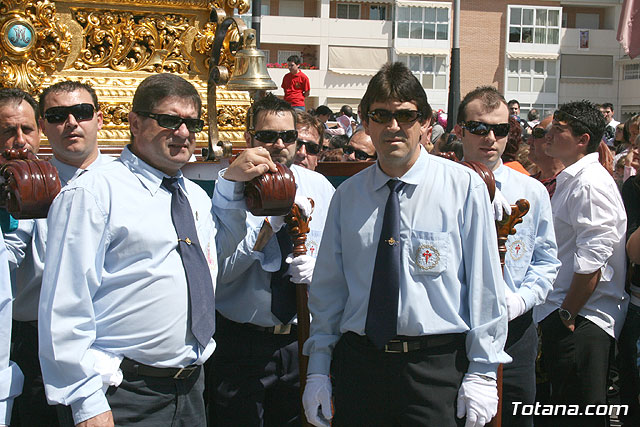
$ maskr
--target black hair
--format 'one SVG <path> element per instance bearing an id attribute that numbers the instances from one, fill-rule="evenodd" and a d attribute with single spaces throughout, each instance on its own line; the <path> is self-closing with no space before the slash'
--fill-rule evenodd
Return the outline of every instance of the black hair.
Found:
<path id="1" fill-rule="evenodd" d="M 14 104 L 16 108 L 23 100 L 29 104 L 33 110 L 36 122 L 36 126 L 39 126 L 38 121 L 40 116 L 39 111 L 39 107 L 37 101 L 28 93 L 20 89 L 16 88 L 2 88 L 0 91 L 0 107 L 10 104 Z"/>
<path id="2" fill-rule="evenodd" d="M 586 153 L 588 154 L 596 151 L 603 136 L 606 125 L 605 119 L 599 109 L 596 105 L 587 100 L 583 100 L 560 105 L 558 109 L 575 117 L 580 120 L 568 120 L 567 123 L 573 135 L 578 136 L 585 134 L 589 135 L 590 139 L 587 145 Z"/>
<path id="3" fill-rule="evenodd" d="M 287 62 L 292 62 L 298 65 L 301 63 L 301 59 L 300 56 L 296 55 L 292 55 L 287 58 Z"/>
<path id="4" fill-rule="evenodd" d="M 296 123 L 296 115 L 292 106 L 288 102 L 268 92 L 266 95 L 255 102 L 253 104 L 249 110 L 247 116 L 247 130 L 254 130 L 258 115 L 263 112 L 289 112 L 292 116 L 295 129 Z"/>
<path id="5" fill-rule="evenodd" d="M 44 116 L 46 100 L 47 96 L 51 93 L 68 93 L 83 90 L 89 93 L 92 99 L 95 110 L 99 110 L 98 97 L 93 87 L 86 83 L 68 80 L 69 81 L 62 81 L 48 87 L 39 95 L 39 107 L 40 115 Z"/>
<path id="6" fill-rule="evenodd" d="M 202 102 L 199 94 L 193 84 L 181 77 L 170 73 L 160 73 L 145 78 L 139 85 L 135 92 L 132 103 L 132 112 L 152 112 L 156 105 L 166 98 L 173 97 L 187 99 L 192 102 L 198 113 L 198 119 L 201 116 Z"/>

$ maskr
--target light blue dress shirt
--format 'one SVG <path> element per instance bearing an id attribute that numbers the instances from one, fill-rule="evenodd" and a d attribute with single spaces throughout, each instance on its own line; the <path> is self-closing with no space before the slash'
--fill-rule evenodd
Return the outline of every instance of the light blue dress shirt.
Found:
<path id="1" fill-rule="evenodd" d="M 538 181 L 501 164 L 494 172 L 497 186 L 509 203 L 513 205 L 518 199 L 527 199 L 530 204 L 530 210 L 523 218 L 523 222 L 515 226 L 516 233 L 508 237 L 506 245 L 505 265 L 504 274 L 505 281 L 510 290 L 522 297 L 525 303 L 525 312 L 531 310 L 534 306 L 542 304 L 551 290 L 560 266 L 560 262 L 557 258 L 557 248 L 553 223 L 550 199 L 547 191 L 544 186 Z"/>
<path id="2" fill-rule="evenodd" d="M 5 234 L 5 243 L 8 250 L 9 264 L 11 272 L 11 281 L 14 295 L 13 316 L 15 320 L 26 322 L 37 320 L 39 298 L 44 266 L 47 231 L 47 221 L 45 217 L 41 219 L 33 219 L 19 220 L 18 229 Z M 113 157 L 99 154 L 95 161 L 84 170 L 61 162 L 54 157 L 50 161 L 57 169 L 62 187 L 66 185 L 85 171 L 91 170 L 115 160 Z"/>
<path id="3" fill-rule="evenodd" d="M 216 308 L 224 317 L 239 323 L 249 323 L 266 327 L 282 324 L 271 312 L 271 291 L 270 287 L 271 273 L 278 271 L 281 263 L 280 249 L 275 235 L 271 238 L 262 251 L 253 251 L 258 233 L 264 221 L 264 217 L 257 217 L 247 213 L 247 235 L 233 255 L 221 262 L 216 293 Z M 335 189 L 323 175 L 296 165 L 291 166 L 297 187 L 297 192 L 314 200 L 315 206 L 311 216 L 310 227 L 306 242 L 307 254 L 316 257 L 320 243 L 329 205 Z"/>
<path id="4" fill-rule="evenodd" d="M 19 366 L 9 360 L 10 347 L 11 343 L 12 307 L 12 298 L 7 257 L 7 252 L 1 234 L 0 236 L 0 425 L 9 425 L 11 418 L 12 407 L 14 398 L 21 394 L 24 378 Z"/>
<path id="5" fill-rule="evenodd" d="M 40 302 L 39 321 L 40 357 L 48 402 L 70 405 L 76 424 L 110 409 L 102 389 L 102 379 L 94 368 L 94 359 L 88 348 L 93 347 L 157 367 L 183 367 L 204 362 L 215 349 L 213 338 L 205 348 L 200 347 L 191 332 L 188 320 L 188 291 L 185 272 L 177 247 L 178 242 L 171 216 L 171 193 L 160 185 L 165 174 L 145 163 L 125 147 L 119 160 L 83 175 L 64 188 L 52 204 L 48 220 L 47 249 Z M 218 257 L 229 255 L 245 234 L 245 203 L 243 199 L 243 185 L 219 178 L 212 201 L 200 187 L 179 174 L 180 184 L 191 205 L 200 242 L 215 282 Z"/>
<path id="6" fill-rule="evenodd" d="M 495 376 L 498 364 L 510 362 L 510 358 L 503 350 L 507 332 L 507 316 L 503 282 L 498 254 L 496 231 L 485 184 L 473 170 L 445 159 L 429 155 L 421 148 L 420 158 L 400 180 L 406 183 L 399 193 L 401 217 L 400 237 L 402 263 L 397 327 L 398 335 L 415 336 L 452 333 L 466 333 L 466 350 L 470 364 L 467 372 Z M 309 306 L 312 316 L 311 335 L 304 346 L 304 353 L 310 356 L 308 373 L 328 374 L 333 349 L 341 334 L 349 331 L 364 335 L 371 283 L 385 205 L 389 192 L 386 182 L 390 179 L 376 164 L 345 181 L 337 190 L 330 207 L 309 296 Z"/>

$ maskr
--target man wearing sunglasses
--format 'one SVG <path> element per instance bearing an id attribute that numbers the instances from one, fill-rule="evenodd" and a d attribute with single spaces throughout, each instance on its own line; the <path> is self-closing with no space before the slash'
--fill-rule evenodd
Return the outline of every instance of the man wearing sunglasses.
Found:
<path id="1" fill-rule="evenodd" d="M 499 364 L 510 360 L 503 351 L 507 322 L 494 223 L 486 186 L 474 171 L 445 159 L 429 155 L 420 143 L 421 135 L 430 132 L 431 108 L 421 84 L 403 63 L 388 63 L 371 79 L 360 105 L 365 130 L 370 136 L 378 154 L 377 163 L 347 180 L 338 187 L 331 204 L 309 297 L 309 305 L 312 315 L 311 336 L 305 343 L 304 352 L 310 356 L 307 383 L 303 396 L 306 418 L 315 425 L 327 426 L 332 415 L 332 383 L 328 376 L 332 367 L 335 413 L 332 424 L 336 427 L 362 425 L 424 425 L 451 426 L 462 425 L 458 418 L 466 417 L 467 426 L 483 426 L 497 411 L 496 369 Z"/>
<path id="2" fill-rule="evenodd" d="M 5 242 L 8 250 L 10 266 L 16 291 L 13 312 L 14 344 L 12 356 L 25 373 L 24 393 L 16 400 L 13 410 L 12 425 L 21 426 L 44 425 L 58 425 L 55 407 L 47 405 L 38 355 L 38 307 L 47 243 L 47 219 L 19 220 L 17 230 L 5 234 Z M 22 131 L 33 128 L 33 139 L 24 146 L 35 154 L 39 146 L 39 129 L 43 130 L 53 151 L 51 163 L 57 168 L 62 187 L 71 182 L 84 172 L 113 161 L 111 157 L 100 155 L 97 145 L 97 133 L 102 125 L 102 114 L 98 108 L 97 96 L 92 86 L 74 81 L 62 81 L 46 88 L 40 96 L 40 104 L 34 118 L 39 117 L 37 127 L 28 121 L 22 125 Z M 21 105 L 30 105 L 23 101 Z"/>
<path id="3" fill-rule="evenodd" d="M 586 405 L 606 404 L 610 348 L 620 335 L 629 301 L 624 289 L 626 269 L 625 247 L 626 216 L 622 199 L 613 178 L 599 162 L 597 150 L 605 129 L 605 120 L 596 106 L 586 100 L 561 105 L 554 113 L 551 127 L 547 133 L 547 154 L 560 160 L 566 168 L 557 175 L 556 190 L 551 201 L 559 258 L 562 264 L 553 289 L 542 306 L 536 308 L 535 317 L 542 329 L 542 350 L 552 389 L 551 403 L 578 404 L 583 412 Z M 596 426 L 608 425 L 607 416 L 566 417 L 555 422 L 570 426 Z"/>
<path id="4" fill-rule="evenodd" d="M 539 124 L 534 127 L 527 141 L 529 145 L 529 150 L 528 159 L 536 165 L 540 171 L 533 175 L 532 178 L 539 180 L 547 189 L 550 197 L 553 197 L 556 186 L 556 177 L 564 167 L 561 161 L 553 157 L 549 156 L 546 152 L 546 146 L 547 144 L 546 135 L 551 126 L 552 116 L 548 116 L 542 120 Z"/>
<path id="5" fill-rule="evenodd" d="M 204 380 L 202 365 L 214 350 L 214 292 L 218 257 L 232 252 L 247 231 L 244 225 L 245 204 L 242 198 L 243 182 L 275 168 L 265 150 L 247 150 L 219 175 L 212 200 L 198 185 L 185 178 L 180 171 L 194 152 L 197 132 L 202 129 L 200 96 L 192 84 L 172 73 L 157 73 L 143 80 L 136 90 L 128 118 L 132 141 L 123 151 L 119 159 L 79 177 L 61 191 L 50 208 L 48 242 L 39 311 L 40 356 L 47 395 L 49 401 L 70 406 L 62 418 L 64 425 L 108 427 L 136 422 L 157 426 L 206 424 L 203 394 Z M 82 150 L 81 138 L 90 132 L 87 126 L 85 132 L 61 133 L 69 146 Z M 73 109 L 65 121 L 81 120 L 85 111 Z M 90 100 L 78 99 L 74 103 L 82 104 Z M 59 112 L 50 115 L 55 123 Z"/>
<path id="6" fill-rule="evenodd" d="M 288 103 L 270 93 L 253 104 L 248 114 L 245 137 L 248 147 L 260 147 L 267 150 L 273 159 L 290 167 L 296 183 L 296 203 L 309 214 L 309 197 L 314 203 L 306 241 L 307 254 L 291 259 L 292 246 L 282 217 L 259 217 L 248 214 L 246 220 L 247 236 L 232 255 L 220 263 L 219 282 L 216 291 L 217 327 L 215 336 L 217 347 L 208 368 L 207 385 L 212 396 L 210 403 L 210 421 L 217 426 L 291 426 L 300 424 L 299 395 L 297 324 L 295 301 L 295 283 L 310 283 L 314 273 L 315 259 L 322 236 L 327 211 L 334 189 L 327 179 L 315 172 L 292 163 L 297 152 L 315 149 L 317 127 L 310 127 L 305 131 L 297 132 L 297 115 Z M 266 227 L 273 230 L 266 244 L 256 244 L 257 238 Z M 303 112 L 301 125 L 307 122 Z"/>
<path id="7" fill-rule="evenodd" d="M 463 143 L 463 160 L 480 162 L 492 170 L 496 180 L 496 187 L 509 204 L 514 204 L 519 199 L 529 200 L 530 207 L 521 224 L 515 225 L 516 233 L 507 238 L 504 274 L 504 283 L 509 321 L 507 343 L 504 349 L 514 361 L 503 366 L 502 425 L 512 427 L 533 427 L 533 417 L 514 410 L 513 402 L 529 405 L 535 404 L 535 363 L 538 346 L 537 334 L 532 315 L 533 308 L 543 303 L 551 289 L 559 267 L 549 196 L 543 185 L 536 180 L 504 165 L 501 159 L 506 147 L 510 129 L 509 109 L 503 96 L 493 86 L 482 86 L 470 92 L 463 98 L 458 111 L 458 122 L 453 130 Z"/>
<path id="8" fill-rule="evenodd" d="M 376 159 L 376 152 L 370 136 L 363 130 L 356 131 L 351 137 L 347 146 L 343 148 L 344 158 L 345 161 L 371 161 Z"/>
<path id="9" fill-rule="evenodd" d="M 305 112 L 296 111 L 296 129 L 298 133 L 296 144 L 297 149 L 295 154 L 294 163 L 312 171 L 315 171 L 318 161 L 318 155 L 323 149 L 323 145 L 324 127 L 320 121 L 310 114 Z"/>

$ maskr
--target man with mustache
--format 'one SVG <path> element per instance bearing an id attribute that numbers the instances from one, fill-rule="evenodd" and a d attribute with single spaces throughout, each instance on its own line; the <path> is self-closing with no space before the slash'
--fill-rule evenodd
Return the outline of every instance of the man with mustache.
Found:
<path id="1" fill-rule="evenodd" d="M 247 236 L 232 255 L 221 262 L 218 288 L 216 292 L 217 318 L 216 342 L 218 346 L 208 369 L 209 378 L 207 383 L 212 395 L 210 421 L 219 426 L 291 426 L 300 424 L 298 399 L 299 395 L 297 325 L 294 283 L 310 283 L 314 272 L 315 260 L 322 235 L 327 211 L 334 189 L 327 179 L 315 172 L 293 163 L 296 152 L 308 137 L 296 130 L 297 116 L 289 104 L 271 94 L 255 102 L 248 113 L 245 139 L 248 147 L 260 147 L 267 150 L 274 161 L 288 165 L 296 181 L 296 203 L 311 215 L 306 243 L 307 254 L 290 260 L 292 245 L 281 217 L 259 217 L 248 214 L 246 222 Z M 271 227 L 274 233 L 263 247 L 256 248 L 257 237 L 262 227 Z M 308 198 L 315 202 L 311 214 Z"/>
<path id="2" fill-rule="evenodd" d="M 28 219 L 19 221 L 17 230 L 4 234 L 15 293 L 13 307 L 13 324 L 14 344 L 11 357 L 21 368 L 25 375 L 24 393 L 17 398 L 14 405 L 11 424 L 15 426 L 57 425 L 56 408 L 47 404 L 38 357 L 38 307 L 47 243 L 47 219 Z M 39 129 L 46 135 L 53 152 L 51 163 L 57 168 L 62 187 L 74 180 L 81 174 L 110 162 L 113 158 L 100 154 L 98 149 L 97 134 L 102 127 L 103 119 L 95 90 L 87 84 L 74 81 L 62 81 L 46 88 L 40 96 L 39 111 L 34 110 L 34 120 L 38 118 L 38 125 L 33 133 L 37 133 L 37 137 L 23 146 L 36 154 L 39 147 Z M 30 105 L 23 101 L 21 105 Z"/>
<path id="3" fill-rule="evenodd" d="M 496 88 L 484 85 L 468 93 L 461 102 L 454 131 L 463 144 L 463 160 L 480 162 L 493 171 L 496 182 L 496 187 L 511 205 L 521 198 L 530 202 L 530 209 L 521 223 L 515 226 L 516 233 L 507 238 L 504 274 L 508 317 L 509 321 L 507 343 L 504 350 L 514 359 L 511 363 L 503 365 L 503 382 L 502 425 L 506 427 L 533 427 L 533 414 L 525 415 L 515 409 L 512 402 L 528 405 L 534 405 L 536 388 L 535 363 L 538 347 L 537 333 L 532 316 L 533 308 L 544 303 L 547 294 L 551 291 L 560 263 L 557 258 L 557 248 L 553 226 L 550 198 L 544 186 L 536 180 L 506 166 L 501 159 L 507 145 L 511 126 L 519 127 L 517 122 L 510 123 L 509 112 L 506 101 Z"/>
<path id="4" fill-rule="evenodd" d="M 421 135 L 430 133 L 431 109 L 422 85 L 403 63 L 388 63 L 371 79 L 360 105 L 365 132 L 370 135 L 378 157 L 376 164 L 343 182 L 336 191 L 330 207 L 309 297 L 309 307 L 312 315 L 311 334 L 303 349 L 309 356 L 308 378 L 303 397 L 306 418 L 315 426 L 328 426 L 332 417 L 330 364 L 332 369 L 335 411 L 332 426 L 436 425 L 449 427 L 461 425 L 482 426 L 497 412 L 496 372 L 498 364 L 511 361 L 503 350 L 508 319 L 498 255 L 496 231 L 486 185 L 473 170 L 445 159 L 429 155 L 420 143 Z"/>
<path id="5" fill-rule="evenodd" d="M 202 365 L 213 352 L 215 343 L 212 337 L 215 329 L 214 293 L 218 259 L 232 252 L 245 234 L 244 219 L 246 205 L 243 199 L 244 182 L 275 167 L 265 149 L 247 150 L 219 175 L 212 200 L 199 186 L 183 176 L 180 170 L 189 160 L 196 148 L 196 133 L 202 131 L 201 100 L 196 88 L 182 77 L 168 73 L 159 73 L 146 78 L 136 89 L 128 118 L 132 142 L 123 151 L 119 159 L 83 175 L 64 187 L 50 208 L 48 243 L 39 309 L 40 358 L 48 401 L 69 406 L 67 423 L 83 427 L 140 424 L 158 426 L 207 424 L 203 399 L 204 379 Z M 76 130 L 64 133 L 66 146 L 75 153 L 84 151 L 83 132 Z"/>

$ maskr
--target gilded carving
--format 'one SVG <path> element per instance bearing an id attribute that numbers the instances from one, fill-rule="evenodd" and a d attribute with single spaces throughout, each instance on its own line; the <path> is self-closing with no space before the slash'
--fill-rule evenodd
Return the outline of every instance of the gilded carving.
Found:
<path id="1" fill-rule="evenodd" d="M 247 110 L 248 106 L 230 105 L 224 105 L 217 108 L 217 122 L 220 130 L 235 130 L 242 129 L 244 132 L 244 128 L 246 121 Z"/>
<path id="2" fill-rule="evenodd" d="M 193 72 L 194 59 L 188 51 L 185 40 L 193 29 L 193 20 L 179 14 L 149 14 L 124 11 L 111 11 L 80 9 L 72 9 L 74 18 L 83 28 L 83 47 L 74 65 L 75 69 L 110 68 L 116 71 L 139 71 L 185 73 Z"/>
<path id="3" fill-rule="evenodd" d="M 131 104 L 129 103 L 121 104 L 101 103 L 100 107 L 103 114 L 103 120 L 105 125 L 116 125 L 114 126 L 124 125 L 128 126 L 128 115 L 131 110 Z"/>
<path id="4" fill-rule="evenodd" d="M 47 0 L 34 1 L 18 0 L 0 0 L 0 31 L 2 35 L 0 47 L 0 82 L 2 86 L 13 87 L 19 87 L 34 94 L 41 86 L 45 75 L 56 70 L 59 64 L 63 64 L 70 52 L 71 35 L 66 26 L 60 23 L 56 11 L 55 4 Z"/>

